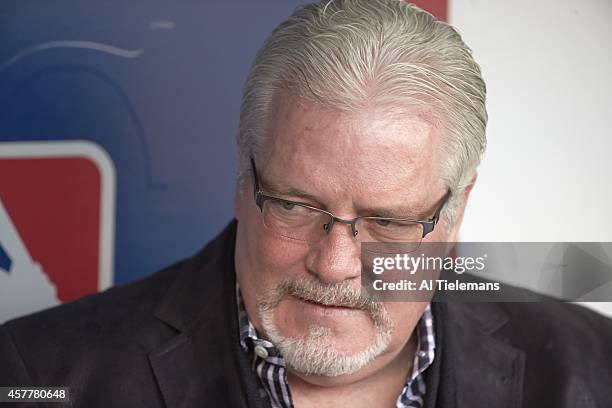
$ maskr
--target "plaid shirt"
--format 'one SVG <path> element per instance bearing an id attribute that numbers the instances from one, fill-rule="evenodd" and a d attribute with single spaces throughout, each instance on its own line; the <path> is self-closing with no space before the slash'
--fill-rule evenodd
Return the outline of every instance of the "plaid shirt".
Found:
<path id="1" fill-rule="evenodd" d="M 238 307 L 238 315 L 240 331 L 240 343 L 245 352 L 252 354 L 253 362 L 252 366 L 260 380 L 260 397 L 269 398 L 273 408 L 293 408 L 293 403 L 287 379 L 285 360 L 272 343 L 266 340 L 259 338 L 254 327 L 249 319 L 237 283 L 236 288 Z M 423 373 L 433 362 L 435 355 L 435 341 L 433 323 L 433 316 L 430 306 L 428 305 L 417 325 L 417 351 L 415 355 L 412 372 L 396 402 L 396 408 L 422 408 L 426 390 L 426 386 L 423 377 Z"/>

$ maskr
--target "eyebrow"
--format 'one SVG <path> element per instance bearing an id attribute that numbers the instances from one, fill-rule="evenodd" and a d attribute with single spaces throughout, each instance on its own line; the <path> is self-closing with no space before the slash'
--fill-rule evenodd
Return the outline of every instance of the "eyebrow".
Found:
<path id="1" fill-rule="evenodd" d="M 322 206 L 321 210 L 322 209 L 326 209 L 323 203 L 315 196 L 309 193 L 294 187 L 278 185 L 274 186 L 268 183 L 260 176 L 259 179 L 261 188 L 274 195 L 285 196 L 297 197 L 314 203 L 313 206 Z"/>
<path id="2" fill-rule="evenodd" d="M 386 218 L 392 218 L 414 220 L 419 220 L 421 221 L 428 220 L 432 217 L 426 215 L 426 212 L 430 212 L 423 209 L 418 209 L 412 206 L 407 206 L 403 207 L 397 207 L 393 209 L 387 208 L 381 208 L 371 207 L 366 210 L 378 216 Z"/>

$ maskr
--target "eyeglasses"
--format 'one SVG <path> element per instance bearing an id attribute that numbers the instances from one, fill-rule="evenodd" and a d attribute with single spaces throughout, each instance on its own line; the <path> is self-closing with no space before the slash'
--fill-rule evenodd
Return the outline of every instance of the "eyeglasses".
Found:
<path id="1" fill-rule="evenodd" d="M 440 215 L 451 194 L 449 190 L 443 198 L 433 217 L 427 220 L 415 220 L 411 219 L 368 216 L 357 217 L 350 220 L 342 219 L 327 211 L 304 203 L 266 195 L 262 192 L 254 160 L 251 156 L 251 163 L 254 181 L 254 196 L 256 204 L 262 212 L 264 226 L 271 231 L 281 236 L 299 241 L 317 243 L 328 234 L 336 223 L 351 225 L 352 236 L 362 242 L 377 242 L 389 244 L 385 246 L 389 252 L 411 252 L 418 249 L 423 238 L 428 234 L 432 232 L 440 219 Z"/>

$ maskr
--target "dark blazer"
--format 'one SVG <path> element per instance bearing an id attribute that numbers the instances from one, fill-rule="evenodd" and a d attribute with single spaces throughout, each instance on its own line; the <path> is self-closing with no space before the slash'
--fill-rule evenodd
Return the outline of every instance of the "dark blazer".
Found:
<path id="1" fill-rule="evenodd" d="M 72 303 L 8 322 L 0 327 L 0 386 L 70 386 L 73 407 L 170 407 L 266 407 L 258 395 L 258 384 L 247 357 L 239 346 L 233 258 L 236 226 L 234 221 L 223 233 L 196 255 L 137 282 L 112 288 L 101 294 L 86 297 Z M 427 387 L 426 408 L 513 408 L 522 407 L 545 408 L 612 407 L 612 323 L 607 319 L 582 307 L 554 302 L 535 303 L 433 303 L 436 337 L 436 357 L 426 376 Z"/>

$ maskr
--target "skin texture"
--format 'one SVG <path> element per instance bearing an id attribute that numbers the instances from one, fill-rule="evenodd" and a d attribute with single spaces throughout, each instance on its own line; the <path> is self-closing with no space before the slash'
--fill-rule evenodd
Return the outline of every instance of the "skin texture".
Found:
<path id="1" fill-rule="evenodd" d="M 432 216 L 448 188 L 439 176 L 437 155 L 441 135 L 426 117 L 408 109 L 368 106 L 356 112 L 347 113 L 300 99 L 285 91 L 277 94 L 267 127 L 269 140 L 266 152 L 255 158 L 264 193 L 308 203 L 332 212 L 339 217 L 348 219 L 361 215 L 382 215 L 426 219 Z M 313 279 L 328 283 L 349 282 L 360 287 L 360 244 L 352 237 L 349 225 L 337 224 L 317 245 L 299 242 L 275 235 L 263 225 L 261 213 L 253 199 L 252 183 L 244 192 L 237 190 L 235 211 L 238 222 L 235 260 L 237 276 L 248 314 L 260 336 L 266 338 L 257 310 L 257 299 L 287 277 Z M 427 304 L 412 302 L 391 302 L 383 304 L 394 325 L 390 343 L 385 351 L 362 369 L 352 374 L 332 377 L 304 375 L 289 368 L 288 377 L 294 401 L 297 407 L 393 406 L 411 370 L 416 344 L 413 331 Z M 290 296 L 278 305 L 274 314 L 274 322 L 285 337 L 303 337 L 314 323 L 330 328 L 333 334 L 333 347 L 347 354 L 356 353 L 369 345 L 375 335 L 372 321 L 366 312 L 355 310 L 339 310 L 312 305 Z M 424 242 L 451 241 L 455 239 L 465 207 L 459 205 L 455 224 L 447 229 L 445 216 Z M 306 194 L 298 195 L 296 189 Z"/>

